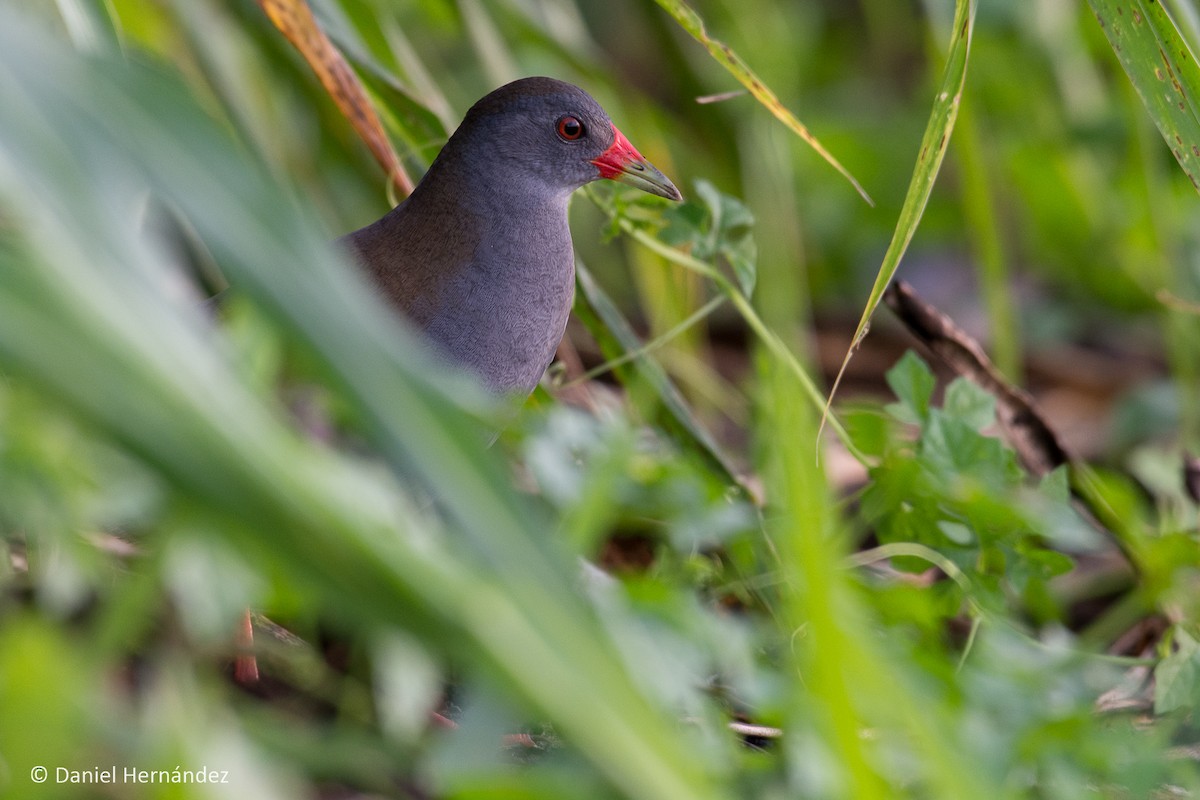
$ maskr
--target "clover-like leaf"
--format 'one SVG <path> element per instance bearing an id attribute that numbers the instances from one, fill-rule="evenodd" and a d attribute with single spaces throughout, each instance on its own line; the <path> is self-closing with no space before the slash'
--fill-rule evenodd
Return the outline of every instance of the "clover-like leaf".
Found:
<path id="1" fill-rule="evenodd" d="M 695 258 L 710 262 L 723 258 L 732 269 L 743 294 L 752 294 L 756 281 L 757 246 L 752 234 L 754 216 L 747 206 L 735 197 L 722 193 L 708 180 L 696 180 L 696 199 L 671 208 L 663 216 L 669 223 L 659 236 L 665 242 L 674 246 L 688 247 Z"/>

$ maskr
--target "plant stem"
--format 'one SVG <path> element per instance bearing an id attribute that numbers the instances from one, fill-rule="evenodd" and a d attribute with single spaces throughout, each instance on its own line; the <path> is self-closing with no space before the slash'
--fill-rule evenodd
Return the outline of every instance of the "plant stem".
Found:
<path id="1" fill-rule="evenodd" d="M 626 219 L 619 219 L 618 223 L 621 229 L 635 240 L 670 261 L 710 279 L 729 300 L 769 351 L 796 376 L 805 394 L 819 411 L 825 411 L 826 398 L 789 348 L 766 324 L 755 310 L 747 297 L 725 276 L 714 267 L 662 242 L 644 230 L 638 228 Z M 868 458 L 853 442 L 841 422 L 831 414 L 828 421 L 828 425 L 853 457 L 864 465 L 868 464 Z"/>

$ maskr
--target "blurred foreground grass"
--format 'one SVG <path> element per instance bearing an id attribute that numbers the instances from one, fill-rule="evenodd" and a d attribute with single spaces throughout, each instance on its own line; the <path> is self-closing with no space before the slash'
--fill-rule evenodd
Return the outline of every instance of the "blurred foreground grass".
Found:
<path id="1" fill-rule="evenodd" d="M 459 377 L 438 375 L 326 242 L 386 210 L 384 178 L 305 65 L 251 0 L 62 0 L 0 5 L 0 793 L 15 797 L 192 797 L 1179 797 L 1200 791 L 1192 711 L 1200 698 L 1197 509 L 1182 487 L 1180 452 L 1198 443 L 1196 198 L 1086 5 L 982 3 L 974 18 L 961 111 L 940 179 L 909 221 L 921 223 L 900 272 L 989 342 L 1008 376 L 1036 375 L 1054 390 L 1053 354 L 1079 345 L 1152 363 L 1123 384 L 1125 427 L 1087 437 L 1097 487 L 1119 530 L 1100 530 L 1070 502 L 1066 471 L 1031 477 L 993 431 L 994 400 L 962 379 L 945 386 L 912 354 L 873 373 L 874 392 L 837 403 L 838 436 L 816 458 L 818 417 L 799 364 L 836 367 L 920 169 L 919 147 L 942 77 L 952 4 L 711 2 L 696 5 L 711 35 L 729 44 L 874 197 L 874 208 L 750 97 L 694 104 L 738 85 L 659 7 L 643 2 L 316 2 L 317 19 L 362 75 L 408 170 L 418 176 L 466 107 L 494 85 L 522 74 L 552 74 L 584 85 L 693 202 L 680 210 L 600 189 L 575 203 L 576 244 L 585 265 L 575 342 L 591 365 L 672 333 L 616 370 L 620 384 L 582 384 L 594 414 L 563 402 L 574 390 L 553 382 L 523 409 L 500 407 Z M 261 682 L 240 688 L 228 676 L 244 608 L 256 609 Z M 1195 12 L 1184 1 L 1172 7 L 1181 40 L 1195 42 Z M 177 783 L 171 775 L 204 769 L 227 773 L 229 783 Z M 230 301 L 214 315 L 201 300 L 228 281 Z M 84 786 L 82 771 L 112 768 L 115 778 Z M 433 729 L 434 712 L 454 717 L 456 730 Z M 1101 18 L 1135 7 L 1095 2 Z M 1154 61 L 1126 68 L 1152 81 Z"/>

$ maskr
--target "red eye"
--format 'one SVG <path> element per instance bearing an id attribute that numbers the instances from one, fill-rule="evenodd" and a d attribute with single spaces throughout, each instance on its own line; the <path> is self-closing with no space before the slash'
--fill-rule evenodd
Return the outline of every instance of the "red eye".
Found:
<path id="1" fill-rule="evenodd" d="M 583 123 L 577 118 L 573 116 L 564 116 L 558 120 L 557 127 L 558 134 L 563 140 L 572 141 L 580 139 L 584 135 L 585 129 Z"/>

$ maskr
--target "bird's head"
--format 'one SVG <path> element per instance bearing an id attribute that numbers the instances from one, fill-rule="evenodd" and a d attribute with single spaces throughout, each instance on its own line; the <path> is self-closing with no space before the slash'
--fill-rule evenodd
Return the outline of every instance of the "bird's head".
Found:
<path id="1" fill-rule="evenodd" d="M 566 194 L 594 180 L 605 178 L 626 183 L 647 192 L 674 200 L 682 199 L 678 190 L 664 174 L 647 161 L 616 127 L 600 105 L 586 92 L 568 83 L 544 77 L 525 78 L 500 87 L 473 105 L 453 138 L 469 140 L 468 151 L 500 171 L 497 177 L 501 180 L 544 185 L 556 194 Z"/>

